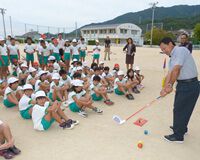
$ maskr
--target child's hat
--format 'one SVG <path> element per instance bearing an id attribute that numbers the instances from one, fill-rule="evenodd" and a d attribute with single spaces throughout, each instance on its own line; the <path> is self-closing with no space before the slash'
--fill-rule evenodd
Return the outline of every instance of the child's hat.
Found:
<path id="1" fill-rule="evenodd" d="M 77 40 L 75 39 L 73 39 L 72 42 L 77 43 Z"/>
<path id="2" fill-rule="evenodd" d="M 78 79 L 74 80 L 72 80 L 72 85 L 74 86 L 78 86 L 76 87 L 81 86 L 82 88 L 83 84 L 83 81 Z"/>
<path id="3" fill-rule="evenodd" d="M 33 86 L 30 84 L 26 84 L 23 86 L 23 90 L 33 90 Z"/>
<path id="4" fill-rule="evenodd" d="M 37 91 L 35 95 L 35 98 L 42 97 L 46 97 L 46 95 L 44 91 Z"/>
<path id="5" fill-rule="evenodd" d="M 55 57 L 53 56 L 49 56 L 48 61 L 56 60 L 55 59 Z"/>
<path id="6" fill-rule="evenodd" d="M 136 71 L 140 71 L 140 70 L 139 66 L 136 66 L 135 69 Z"/>
<path id="7" fill-rule="evenodd" d="M 69 42 L 68 38 L 67 40 L 66 38 L 65 42 Z"/>
<path id="8" fill-rule="evenodd" d="M 47 74 L 47 72 L 43 70 L 41 70 L 40 72 L 39 70 L 38 76 L 42 76 L 43 74 Z"/>
<path id="9" fill-rule="evenodd" d="M 60 67 L 58 63 L 54 63 L 53 65 L 55 70 L 59 70 Z"/>
<path id="10" fill-rule="evenodd" d="M 22 67 L 28 68 L 28 66 L 27 65 L 23 63 L 21 66 Z"/>
<path id="11" fill-rule="evenodd" d="M 101 60 L 99 64 L 104 64 L 103 60 L 102 62 Z"/>
<path id="12" fill-rule="evenodd" d="M 7 82 L 9 83 L 7 84 L 11 84 L 16 82 L 19 81 L 18 79 L 14 77 L 10 77 Z"/>
<path id="13" fill-rule="evenodd" d="M 87 62 L 85 61 L 82 63 L 83 67 L 87 67 Z"/>
<path id="14" fill-rule="evenodd" d="M 45 40 L 43 38 L 39 38 L 39 41 Z"/>
<path id="15" fill-rule="evenodd" d="M 97 38 L 96 43 L 99 43 L 99 40 Z"/>
<path id="16" fill-rule="evenodd" d="M 30 74 L 31 73 L 37 71 L 35 68 L 31 67 L 29 69 Z"/>
<path id="17" fill-rule="evenodd" d="M 120 70 L 121 71 L 118 71 L 117 75 L 120 76 L 120 75 L 124 75 L 124 72 Z"/>
<path id="18" fill-rule="evenodd" d="M 77 62 L 79 61 L 75 58 L 74 60 L 73 58 L 73 62 Z"/>
<path id="19" fill-rule="evenodd" d="M 0 37 L 0 41 L 4 41 L 5 40 L 1 35 Z"/>
<path id="20" fill-rule="evenodd" d="M 52 77 L 52 80 L 59 80 L 60 79 L 60 75 L 58 73 L 54 73 Z"/>
<path id="21" fill-rule="evenodd" d="M 76 70 L 79 71 L 77 70 L 82 70 L 84 69 L 80 66 L 78 66 Z"/>
<path id="22" fill-rule="evenodd" d="M 33 62 L 33 66 L 38 66 L 40 64 L 37 62 Z"/>
<path id="23" fill-rule="evenodd" d="M 119 68 L 120 67 L 119 64 L 115 64 L 114 67 L 115 68 Z"/>

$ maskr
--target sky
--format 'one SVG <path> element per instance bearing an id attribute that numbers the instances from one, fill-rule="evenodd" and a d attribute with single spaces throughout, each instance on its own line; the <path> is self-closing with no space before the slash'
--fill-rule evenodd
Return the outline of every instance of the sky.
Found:
<path id="1" fill-rule="evenodd" d="M 5 8 L 6 12 L 5 17 L 7 34 L 10 34 L 10 28 L 9 17 L 11 16 L 14 35 L 21 34 L 25 32 L 25 22 L 26 24 L 26 31 L 30 31 L 32 29 L 37 31 L 37 25 L 39 25 L 39 32 L 45 32 L 49 29 L 44 26 L 52 26 L 49 31 L 54 32 L 63 31 L 67 32 L 71 31 L 75 29 L 75 22 L 77 22 L 78 28 L 82 26 L 90 23 L 94 23 L 101 22 L 112 19 L 123 14 L 130 12 L 135 12 L 143 10 L 149 8 L 150 6 L 149 4 L 157 1 L 147 0 L 110 0 L 50 0 L 0 0 L 0 8 Z M 158 2 L 158 7 L 167 7 L 184 4 L 189 5 L 196 5 L 200 4 L 200 0 L 163 0 Z M 0 35 L 4 34 L 3 33 L 2 17 L 0 15 Z M 34 25 L 28 25 L 30 24 L 36 24 Z"/>

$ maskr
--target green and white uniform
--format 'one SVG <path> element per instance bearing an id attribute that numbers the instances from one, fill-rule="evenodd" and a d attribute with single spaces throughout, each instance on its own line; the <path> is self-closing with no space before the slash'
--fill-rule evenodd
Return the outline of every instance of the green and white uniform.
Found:
<path id="1" fill-rule="evenodd" d="M 19 59 L 18 55 L 18 51 L 19 49 L 18 45 L 10 45 L 12 44 L 8 45 L 8 48 L 10 52 L 10 60 L 13 65 L 13 61 L 14 59 L 18 60 Z"/>
<path id="2" fill-rule="evenodd" d="M 26 95 L 24 94 L 21 98 L 19 102 L 19 110 L 22 117 L 22 118 L 27 119 L 31 119 L 31 115 L 29 114 L 29 110 L 33 107 L 31 103 L 31 101 L 32 99 Z"/>
<path id="3" fill-rule="evenodd" d="M 97 46 L 96 44 L 93 48 L 93 58 L 95 59 L 99 59 L 100 57 L 101 46 L 99 45 Z"/>
<path id="4" fill-rule="evenodd" d="M 33 62 L 34 60 L 34 56 L 33 52 L 34 52 L 36 48 L 35 45 L 31 44 L 32 45 L 26 44 L 24 49 L 26 53 L 26 61 L 28 61 L 29 63 L 29 61 Z"/>
<path id="5" fill-rule="evenodd" d="M 116 78 L 114 82 L 114 90 L 117 95 L 123 95 L 125 94 L 118 89 L 118 85 L 117 82 L 119 82 L 123 84 L 124 84 L 128 81 L 126 80 L 128 79 L 124 78 L 121 80 L 118 79 L 120 78 Z"/>
<path id="6" fill-rule="evenodd" d="M 2 59 L 2 61 L 0 61 L 0 67 L 7 66 L 9 66 L 8 52 L 6 44 L 3 45 L 5 46 L 1 46 L 0 44 L 0 55 Z M 2 62 L 3 60 L 4 64 Z"/>
<path id="7" fill-rule="evenodd" d="M 92 97 L 93 100 L 96 101 L 100 101 L 104 98 L 101 96 L 97 96 L 94 90 L 94 89 L 98 89 L 103 86 L 102 85 L 101 83 L 100 83 L 96 85 L 94 85 L 93 82 L 90 86 L 90 93 Z"/>

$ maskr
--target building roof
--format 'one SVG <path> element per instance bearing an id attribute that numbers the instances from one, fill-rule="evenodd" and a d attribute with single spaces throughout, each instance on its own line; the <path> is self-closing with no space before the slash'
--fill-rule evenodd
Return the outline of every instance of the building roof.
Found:
<path id="1" fill-rule="evenodd" d="M 86 26 L 80 29 L 83 30 L 93 29 L 97 29 L 101 28 L 101 29 L 105 28 L 106 29 L 111 28 L 115 28 L 120 26 L 121 25 L 127 24 L 137 26 L 135 27 L 141 28 L 136 25 L 132 23 L 122 23 L 120 24 L 97 24 Z"/>

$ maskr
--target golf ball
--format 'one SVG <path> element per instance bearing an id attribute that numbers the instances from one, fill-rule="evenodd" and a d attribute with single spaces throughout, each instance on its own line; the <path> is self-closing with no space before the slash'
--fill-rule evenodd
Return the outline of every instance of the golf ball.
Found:
<path id="1" fill-rule="evenodd" d="M 147 135 L 148 135 L 148 130 L 144 130 L 144 134 Z"/>

